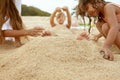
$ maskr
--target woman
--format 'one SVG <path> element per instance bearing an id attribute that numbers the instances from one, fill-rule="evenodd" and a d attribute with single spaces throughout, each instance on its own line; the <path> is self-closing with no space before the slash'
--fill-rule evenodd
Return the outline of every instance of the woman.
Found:
<path id="1" fill-rule="evenodd" d="M 104 56 L 102 56 L 106 59 L 110 60 L 114 60 L 114 57 L 112 51 L 111 52 L 110 48 L 114 43 L 120 50 L 120 5 L 117 5 L 112 3 L 106 2 L 103 0 L 80 0 L 78 5 L 77 14 L 81 15 L 82 17 L 86 16 L 87 13 L 87 16 L 92 17 L 97 17 L 98 19 L 97 24 L 96 22 L 97 29 L 98 29 L 100 33 L 99 35 L 103 35 L 106 38 L 103 46 L 101 50 L 102 53 L 104 53 Z"/>
<path id="2" fill-rule="evenodd" d="M 21 46 L 22 44 L 20 40 L 20 37 L 23 36 L 28 36 L 26 35 L 34 36 L 38 36 L 40 31 L 41 33 L 43 29 L 44 28 L 36 27 L 32 29 L 26 30 L 25 31 L 24 26 L 20 15 L 21 11 L 21 0 L 0 0 L 0 41 L 3 42 L 4 42 L 6 36 L 7 37 L 13 37 L 15 38 L 15 42 L 17 47 Z M 45 31 L 42 35 L 43 35 L 43 36 L 47 34 Z"/>

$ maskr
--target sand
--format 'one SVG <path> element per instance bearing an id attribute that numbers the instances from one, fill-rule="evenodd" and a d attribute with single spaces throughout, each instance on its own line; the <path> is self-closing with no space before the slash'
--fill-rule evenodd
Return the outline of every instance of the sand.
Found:
<path id="1" fill-rule="evenodd" d="M 57 34 L 55 37 L 55 35 L 50 37 L 40 37 L 30 38 L 30 41 L 26 42 L 26 44 L 19 48 L 15 48 L 13 44 L 13 43 L 8 41 L 4 46 L 0 46 L 0 80 L 119 80 L 120 78 L 120 70 L 119 72 L 120 66 L 120 51 L 113 47 L 112 49 L 114 53 L 115 59 L 114 61 L 110 61 L 103 59 L 101 53 L 100 55 L 99 51 L 103 43 L 104 39 L 100 39 L 97 43 L 91 40 L 89 41 L 85 40 L 79 41 L 74 38 L 83 30 L 79 30 L 73 29 L 71 31 L 67 30 L 64 28 L 59 28 L 59 30 L 55 29 L 50 30 Z M 27 26 L 31 26 L 29 28 L 33 26 L 42 24 L 42 26 L 50 26 L 49 23 L 49 18 L 43 17 L 23 17 L 23 20 Z M 65 33 L 66 35 L 62 34 Z"/>

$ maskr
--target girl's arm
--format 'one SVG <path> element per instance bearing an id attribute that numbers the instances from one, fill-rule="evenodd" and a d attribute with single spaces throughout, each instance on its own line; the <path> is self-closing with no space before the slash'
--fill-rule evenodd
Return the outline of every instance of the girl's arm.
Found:
<path id="1" fill-rule="evenodd" d="M 54 21 L 54 19 L 56 15 L 56 13 L 61 11 L 61 10 L 58 6 L 52 14 L 50 18 L 50 23 L 53 28 L 55 25 L 56 25 Z"/>
<path id="2" fill-rule="evenodd" d="M 3 30 L 3 33 L 4 37 L 15 37 L 28 36 L 28 35 L 31 36 L 40 36 L 41 35 L 43 30 L 45 29 L 40 27 L 34 27 L 36 28 L 25 30 Z"/>
<path id="3" fill-rule="evenodd" d="M 114 42 L 116 38 L 119 31 L 118 20 L 117 22 L 116 13 L 114 7 L 111 5 L 106 5 L 105 8 L 105 17 L 107 20 L 107 22 L 110 28 L 108 34 L 106 38 L 106 40 L 104 44 L 103 48 L 110 48 Z"/>
<path id="4" fill-rule="evenodd" d="M 62 8 L 64 9 L 62 10 L 66 11 L 68 24 L 67 23 L 67 28 L 69 28 L 70 30 L 71 24 L 71 16 L 69 11 L 67 7 L 66 6 Z"/>

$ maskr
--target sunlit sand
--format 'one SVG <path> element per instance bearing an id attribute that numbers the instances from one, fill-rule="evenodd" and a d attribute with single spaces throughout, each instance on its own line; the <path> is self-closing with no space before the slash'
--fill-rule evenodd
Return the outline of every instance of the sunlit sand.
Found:
<path id="1" fill-rule="evenodd" d="M 101 54 L 99 52 L 104 40 L 103 38 L 101 39 L 97 42 L 85 40 L 80 41 L 76 40 L 76 36 L 84 30 L 82 30 L 73 28 L 70 31 L 65 29 L 66 28 L 52 29 L 50 28 L 49 19 L 49 17 L 23 17 L 23 20 L 26 25 L 27 28 L 31 28 L 35 26 L 42 26 L 49 30 L 53 32 L 53 35 L 55 32 L 55 35 L 48 37 L 38 37 L 32 38 L 30 36 L 30 41 L 25 40 L 25 45 L 19 48 L 15 48 L 12 42 L 7 41 L 5 45 L 0 46 L 0 80 L 119 80 L 120 78 L 120 70 L 119 72 L 120 66 L 120 51 L 115 48 L 111 48 L 114 52 L 115 59 L 114 61 L 110 61 L 103 59 Z M 97 33 L 96 29 L 92 29 L 91 35 Z"/>

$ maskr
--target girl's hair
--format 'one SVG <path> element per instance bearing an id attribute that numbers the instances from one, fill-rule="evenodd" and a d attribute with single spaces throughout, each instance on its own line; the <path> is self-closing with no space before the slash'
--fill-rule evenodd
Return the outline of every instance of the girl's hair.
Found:
<path id="1" fill-rule="evenodd" d="M 65 14 L 63 12 L 59 12 L 56 16 L 56 20 L 57 19 L 61 16 L 63 16 L 65 19 Z"/>
<path id="2" fill-rule="evenodd" d="M 89 25 L 90 25 L 88 32 L 90 33 L 91 27 L 92 18 L 91 20 L 92 16 L 91 18 L 89 15 L 88 16 L 86 12 L 87 8 L 86 5 L 89 3 L 91 3 L 93 6 L 95 8 L 99 11 L 101 7 L 98 6 L 99 3 L 102 3 L 104 5 L 107 3 L 103 0 L 79 0 L 79 4 L 77 6 L 76 11 L 76 15 L 79 16 L 79 14 L 82 18 L 84 22 L 84 26 L 85 25 L 85 21 L 84 17 L 88 17 L 89 21 Z M 102 20 L 103 16 L 100 12 L 98 17 L 97 15 L 97 19 L 100 21 L 103 20 L 103 18 Z M 94 18 L 94 23 L 96 21 L 96 17 L 92 17 Z"/>
<path id="3" fill-rule="evenodd" d="M 10 25 L 12 26 L 13 30 L 18 30 L 25 29 L 23 27 L 23 23 L 20 15 L 15 5 L 15 0 L 0 0 L 0 37 L 4 37 L 3 32 L 2 30 L 1 30 L 4 23 L 9 19 L 10 19 Z"/>

